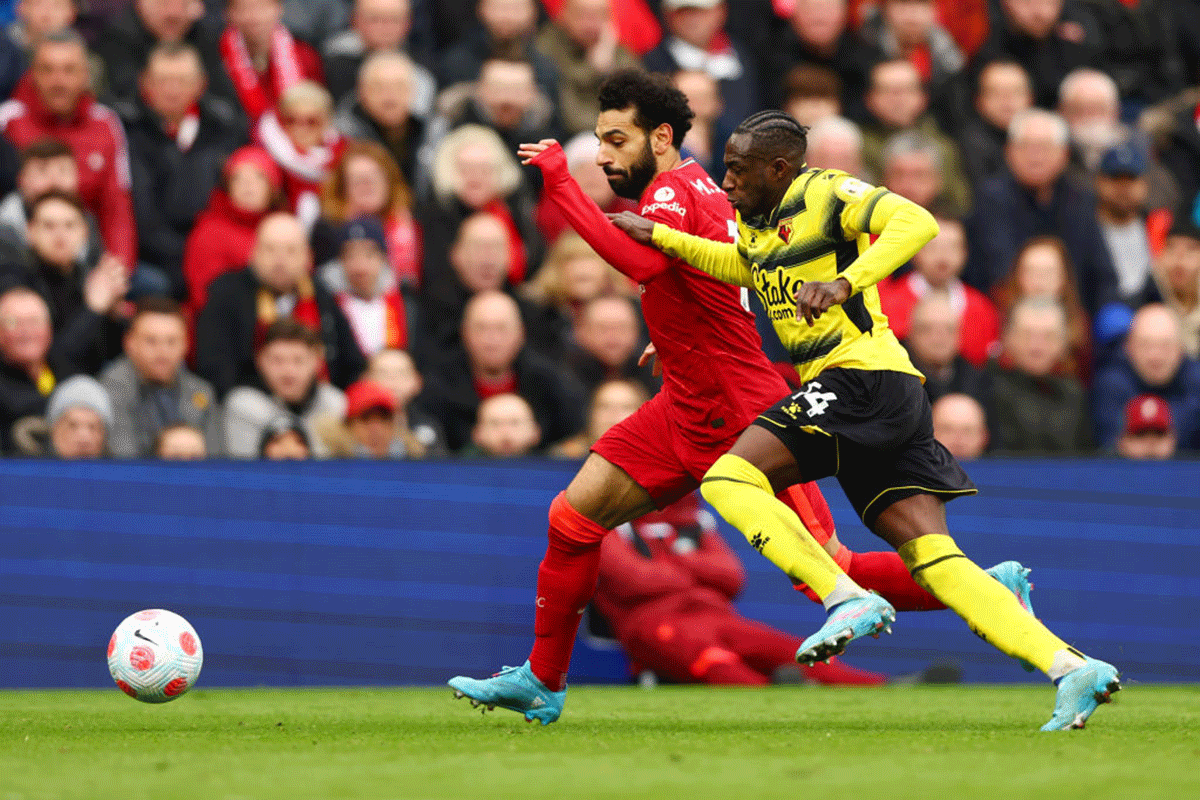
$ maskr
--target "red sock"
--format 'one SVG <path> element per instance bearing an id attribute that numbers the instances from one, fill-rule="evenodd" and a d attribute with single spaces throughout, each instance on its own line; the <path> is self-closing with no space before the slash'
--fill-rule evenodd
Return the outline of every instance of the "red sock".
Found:
<path id="1" fill-rule="evenodd" d="M 809 666 L 801 666 L 801 670 L 806 678 L 822 684 L 835 685 L 873 686 L 884 684 L 887 680 L 885 675 L 852 667 L 845 664 L 836 658 L 832 658 L 829 664 L 819 663 Z"/>
<path id="2" fill-rule="evenodd" d="M 535 640 L 529 659 L 533 674 L 552 691 L 560 691 L 564 684 L 581 615 L 595 591 L 599 573 L 601 540 L 609 532 L 577 512 L 567 501 L 563 492 L 559 494 L 551 504 L 549 515 L 549 542 L 546 554 L 539 567 L 535 619 Z"/>
<path id="3" fill-rule="evenodd" d="M 944 605 L 915 582 L 908 571 L 898 553 L 891 551 L 853 553 L 847 573 L 853 580 L 865 589 L 874 590 L 891 603 L 899 611 L 927 611 L 945 609 Z"/>

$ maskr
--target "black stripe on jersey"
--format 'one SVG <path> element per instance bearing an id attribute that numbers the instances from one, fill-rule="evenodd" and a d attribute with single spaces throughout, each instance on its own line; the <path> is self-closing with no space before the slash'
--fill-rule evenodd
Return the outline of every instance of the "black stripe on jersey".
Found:
<path id="1" fill-rule="evenodd" d="M 834 350 L 842 341 L 842 335 L 840 331 L 834 331 L 819 338 L 803 340 L 789 350 L 789 356 L 793 365 L 799 365 L 820 359 Z"/>
<path id="2" fill-rule="evenodd" d="M 863 294 L 860 292 L 851 296 L 847 301 L 842 304 L 842 308 L 850 321 L 864 334 L 870 333 L 873 329 L 873 319 L 871 313 L 866 309 Z M 837 271 L 840 275 L 857 260 L 859 253 L 857 240 L 849 242 L 842 242 L 837 245 Z"/>
<path id="3" fill-rule="evenodd" d="M 808 245 L 799 245 L 786 249 L 779 249 L 767 255 L 758 266 L 763 271 L 770 271 L 799 266 L 833 253 L 840 244 L 835 241 L 825 241 L 819 239 Z"/>
<path id="4" fill-rule="evenodd" d="M 867 204 L 863 212 L 860 228 L 864 233 L 870 233 L 870 221 L 876 207 L 882 198 L 892 192 L 880 186 L 875 195 Z"/>
<path id="5" fill-rule="evenodd" d="M 807 208 L 806 201 L 806 193 L 808 186 L 815 177 L 825 171 L 815 168 L 809 170 L 797 177 L 796 181 L 808 176 L 797 196 L 779 207 L 769 216 L 761 230 L 765 230 L 778 225 L 779 221 L 804 212 Z"/>
<path id="6" fill-rule="evenodd" d="M 840 198 L 836 198 L 826 209 L 826 215 L 822 222 L 822 229 L 825 236 L 834 242 L 844 242 L 846 238 L 841 222 L 841 216 L 847 203 Z"/>

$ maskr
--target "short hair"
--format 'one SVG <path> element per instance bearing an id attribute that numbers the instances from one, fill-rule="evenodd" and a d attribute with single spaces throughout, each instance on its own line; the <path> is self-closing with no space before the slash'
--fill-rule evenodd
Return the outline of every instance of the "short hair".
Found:
<path id="1" fill-rule="evenodd" d="M 34 141 L 20 151 L 20 169 L 24 169 L 30 162 L 50 160 L 60 158 L 70 158 L 74 161 L 74 154 L 69 145 L 60 139 L 49 137 L 43 137 Z"/>
<path id="2" fill-rule="evenodd" d="M 167 425 L 160 429 L 153 442 L 152 448 L 152 452 L 156 457 L 160 455 L 162 447 L 166 438 L 172 433 L 178 431 L 188 431 L 200 436 L 201 440 L 205 440 L 204 433 L 199 428 L 184 422 L 175 422 Z M 205 441 L 206 449 L 207 452 L 207 442 Z"/>
<path id="3" fill-rule="evenodd" d="M 882 162 L 885 169 L 896 158 L 907 155 L 921 154 L 929 156 L 936 169 L 941 172 L 943 168 L 943 160 L 941 151 L 936 140 L 924 133 L 916 130 L 908 130 L 895 134 L 887 140 L 882 152 Z"/>
<path id="4" fill-rule="evenodd" d="M 1055 311 L 1060 321 L 1060 328 L 1065 341 L 1069 335 L 1069 323 L 1067 311 L 1063 304 L 1056 299 L 1043 297 L 1027 297 L 1016 302 L 1009 311 L 1009 314 L 1004 326 L 1005 333 L 1009 331 L 1014 327 L 1019 315 L 1025 313 L 1035 313 L 1045 311 Z"/>
<path id="5" fill-rule="evenodd" d="M 864 138 L 859 126 L 851 120 L 838 116 L 826 118 L 818 121 L 809 129 L 806 135 L 806 147 L 815 147 L 820 143 L 828 139 L 844 138 L 850 140 L 854 145 L 855 149 L 861 152 L 864 144 Z"/>
<path id="6" fill-rule="evenodd" d="M 800 64 L 790 69 L 784 79 L 785 97 L 787 101 L 802 99 L 827 99 L 840 102 L 842 94 L 842 82 L 837 72 L 831 69 L 811 64 Z"/>
<path id="7" fill-rule="evenodd" d="M 52 189 L 37 196 L 29 204 L 28 219 L 31 223 L 42 206 L 49 202 L 56 201 L 62 202 L 72 207 L 86 221 L 88 213 L 79 196 L 56 189 Z"/>
<path id="8" fill-rule="evenodd" d="M 371 53 L 364 59 L 358 73 L 357 83 L 361 84 L 371 70 L 386 62 L 391 62 L 402 65 L 407 71 L 410 84 L 414 83 L 416 66 L 415 62 L 405 53 L 394 50 L 384 50 Z"/>
<path id="9" fill-rule="evenodd" d="M 598 97 L 601 111 L 622 110 L 632 106 L 635 110 L 634 122 L 642 131 L 651 132 L 665 123 L 672 128 L 672 145 L 679 150 L 687 132 L 691 129 L 694 116 L 685 94 L 675 86 L 670 76 L 663 74 L 650 74 L 638 69 L 623 69 L 612 73 L 601 85 Z"/>
<path id="10" fill-rule="evenodd" d="M 43 46 L 50 45 L 55 45 L 70 44 L 79 46 L 83 51 L 85 55 L 85 60 L 88 50 L 87 43 L 83 36 L 76 30 L 70 27 L 67 27 L 46 35 L 34 46 L 34 53 L 38 52 Z"/>
<path id="11" fill-rule="evenodd" d="M 296 105 L 319 107 L 326 115 L 332 116 L 334 109 L 334 102 L 332 96 L 326 88 L 318 82 L 310 80 L 302 80 L 289 87 L 280 97 L 278 103 L 278 109 L 290 108 Z"/>
<path id="12" fill-rule="evenodd" d="M 322 348 L 323 343 L 316 331 L 290 317 L 286 317 L 278 320 L 268 326 L 264 332 L 261 343 L 258 349 L 260 353 L 270 345 L 276 342 L 297 342 L 305 345 L 311 349 L 317 350 Z"/>
<path id="13" fill-rule="evenodd" d="M 150 296 L 140 300 L 136 303 L 133 315 L 130 320 L 129 329 L 133 328 L 141 317 L 152 314 L 176 317 L 182 323 L 186 326 L 186 320 L 181 305 L 172 298 L 160 296 Z"/>
<path id="14" fill-rule="evenodd" d="M 15 297 L 29 297 L 37 300 L 40 304 L 41 308 L 45 310 L 47 321 L 50 321 L 50 310 L 45 298 L 38 292 L 28 286 L 21 284 L 13 285 L 0 285 L 0 304 L 3 304 L 7 299 Z"/>
<path id="15" fill-rule="evenodd" d="M 185 57 L 190 57 L 194 59 L 201 75 L 206 75 L 203 58 L 199 50 L 192 44 L 182 41 L 165 41 L 157 44 L 151 49 L 147 57 L 143 71 L 148 71 L 152 62 L 158 58 L 175 59 Z"/>
<path id="16" fill-rule="evenodd" d="M 773 110 L 765 110 L 752 115 L 739 124 L 732 134 L 737 135 L 750 135 L 753 148 L 762 148 L 774 155 L 795 154 L 801 161 L 807 150 L 807 138 L 808 128 L 783 111 Z"/>
<path id="17" fill-rule="evenodd" d="M 1098 85 L 1102 87 L 1107 99 L 1112 106 L 1119 108 L 1120 102 L 1120 94 L 1117 84 L 1110 75 L 1103 71 L 1088 67 L 1079 67 L 1068 73 L 1059 86 L 1058 101 L 1060 105 L 1066 102 L 1070 96 L 1086 81 L 1098 79 Z"/>
<path id="18" fill-rule="evenodd" d="M 1031 107 L 1018 112 L 1013 118 L 1008 129 L 1008 142 L 1012 143 L 1018 140 L 1023 134 L 1025 129 L 1030 123 L 1040 119 L 1052 122 L 1055 126 L 1057 143 L 1064 148 L 1069 144 L 1070 133 L 1068 125 L 1061 115 L 1036 107 Z"/>

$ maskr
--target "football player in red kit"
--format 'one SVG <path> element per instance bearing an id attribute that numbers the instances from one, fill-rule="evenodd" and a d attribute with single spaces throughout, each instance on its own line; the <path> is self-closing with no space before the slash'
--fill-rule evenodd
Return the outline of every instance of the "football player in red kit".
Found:
<path id="1" fill-rule="evenodd" d="M 637 243 L 617 229 L 571 177 L 563 150 L 553 139 L 520 146 L 522 162 L 542 169 L 546 195 L 604 260 L 641 285 L 643 314 L 664 378 L 662 390 L 634 414 L 608 431 L 596 444 L 569 486 L 550 504 L 548 549 L 538 571 L 534 644 L 527 662 L 480 681 L 460 675 L 448 681 L 458 697 L 470 697 L 474 706 L 504 707 L 546 724 L 558 719 L 565 701 L 567 671 L 581 614 L 596 591 L 602 538 L 615 527 L 667 506 L 696 490 L 706 471 L 762 411 L 788 392 L 788 386 L 765 358 L 744 290 L 719 282 L 684 262 Z M 685 96 L 666 77 L 630 70 L 613 73 L 599 90 L 600 110 L 596 130 L 601 145 L 597 159 L 617 195 L 638 201 L 642 216 L 691 234 L 731 242 L 737 237 L 734 213 L 725 194 L 694 160 L 683 158 L 679 149 L 693 117 Z M 858 584 L 877 591 L 900 609 L 935 609 L 944 607 L 915 584 L 896 552 L 853 554 L 822 532 L 835 530 L 824 500 L 814 484 L 785 489 L 779 496 L 812 531 L 794 531 L 797 552 L 824 547 Z M 819 515 L 829 519 L 828 525 L 811 524 Z"/>

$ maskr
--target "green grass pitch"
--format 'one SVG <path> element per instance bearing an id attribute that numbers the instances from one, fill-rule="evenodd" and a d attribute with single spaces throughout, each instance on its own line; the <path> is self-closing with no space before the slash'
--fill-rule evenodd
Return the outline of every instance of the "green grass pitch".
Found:
<path id="1" fill-rule="evenodd" d="M 920 800 L 1200 798 L 1200 686 L 1133 686 L 1097 712 L 1085 732 L 1040 734 L 1054 700 L 1051 687 L 898 687 L 878 689 L 825 689 L 792 686 L 760 689 L 656 688 L 573 688 L 562 720 L 548 727 L 530 725 L 511 712 L 478 713 L 443 689 L 197 690 L 165 707 L 140 705 L 116 691 L 0 692 L 0 800 L 87 799 L 256 800 L 426 798 L 724 798 L 810 798 Z"/>

